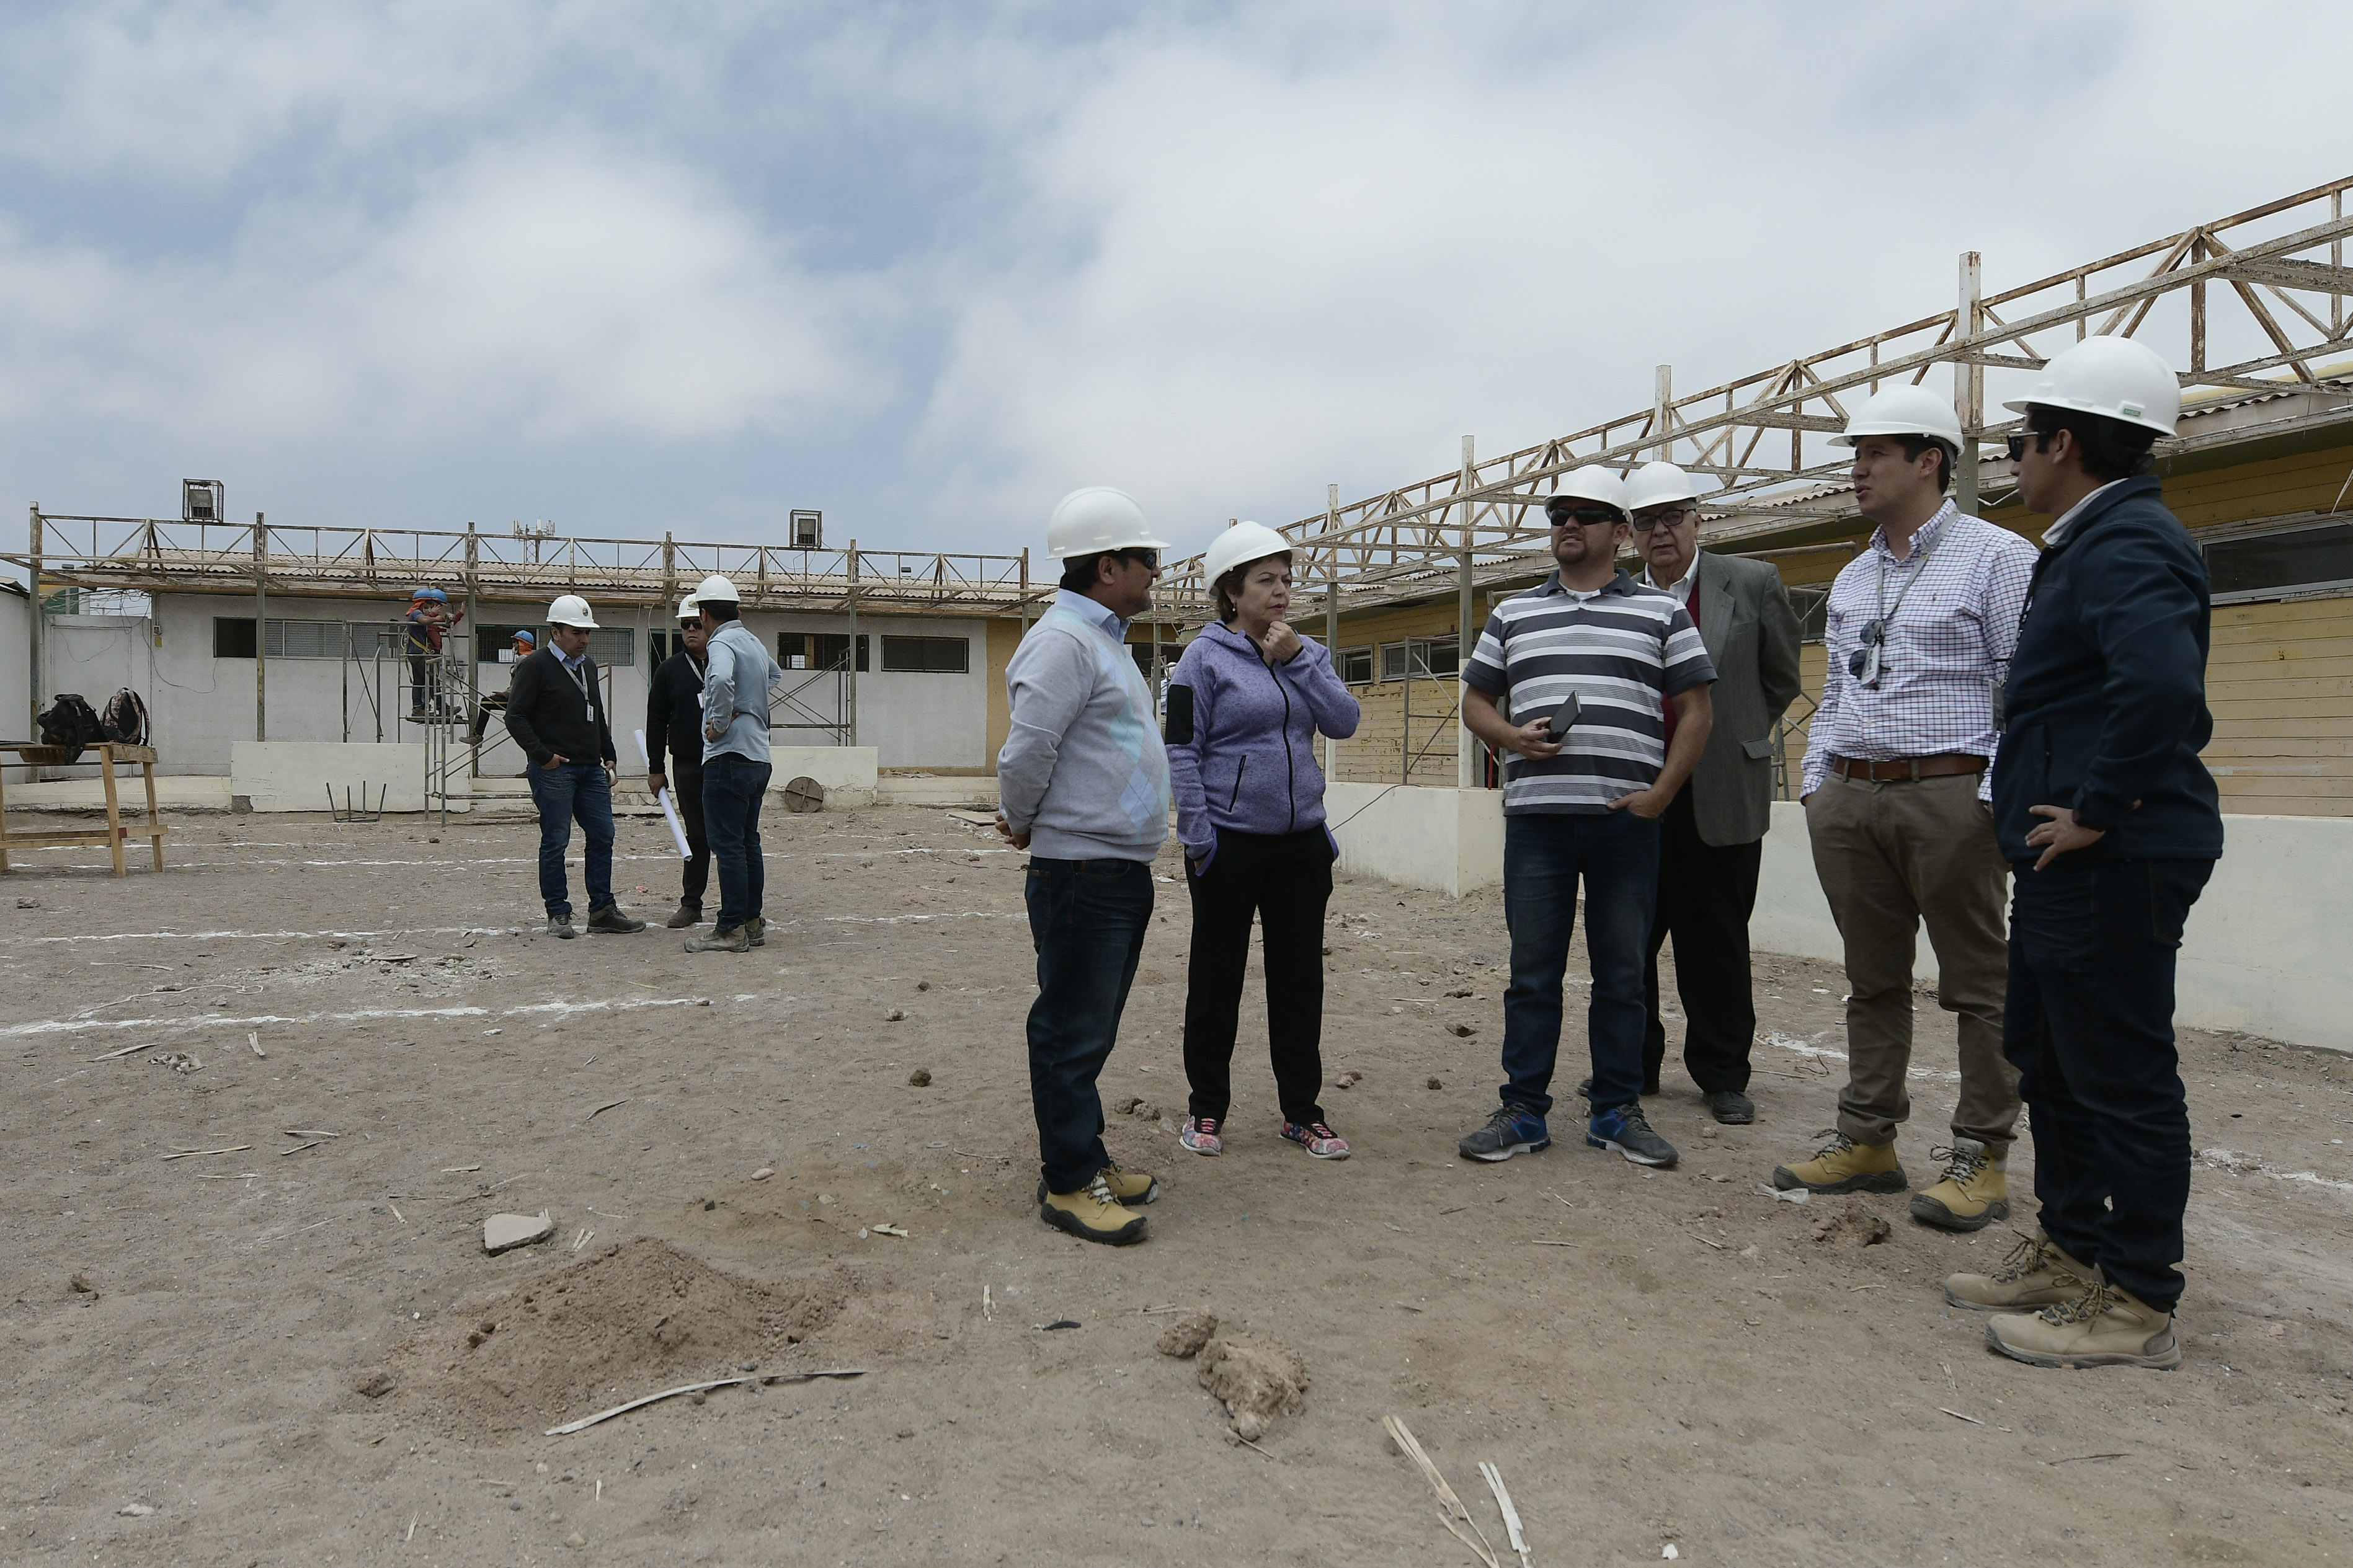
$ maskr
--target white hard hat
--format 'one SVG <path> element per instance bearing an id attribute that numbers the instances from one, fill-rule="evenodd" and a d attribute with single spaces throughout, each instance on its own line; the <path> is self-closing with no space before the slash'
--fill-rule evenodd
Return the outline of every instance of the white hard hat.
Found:
<path id="1" fill-rule="evenodd" d="M 1057 560 L 1121 549 L 1166 549 L 1171 547 L 1155 535 L 1139 504 L 1128 493 L 1113 488 L 1097 486 L 1072 490 L 1056 504 L 1048 525 L 1047 555 Z"/>
<path id="2" fill-rule="evenodd" d="M 696 602 L 710 600 L 730 603 L 740 602 L 740 595 L 735 584 L 729 578 L 714 574 L 707 576 L 697 587 L 691 598 Z"/>
<path id="3" fill-rule="evenodd" d="M 1626 494 L 1627 485 L 1622 475 L 1601 465 L 1586 465 L 1563 476 L 1556 489 L 1547 498 L 1546 508 L 1548 517 L 1556 500 L 1582 500 L 1608 505 L 1623 515 L 1629 510 Z"/>
<path id="4" fill-rule="evenodd" d="M 675 616 L 681 620 L 691 617 L 700 617 L 700 602 L 698 597 L 690 596 L 681 602 Z"/>
<path id="5" fill-rule="evenodd" d="M 1202 554 L 1202 575 L 1204 584 L 1211 586 L 1235 567 L 1277 554 L 1287 554 L 1294 549 L 1293 542 L 1274 530 L 1253 521 L 1240 521 L 1224 530 Z"/>
<path id="6" fill-rule="evenodd" d="M 558 597 L 551 604 L 546 618 L 550 624 L 565 626 L 582 629 L 598 629 L 586 599 L 576 595 L 566 595 Z"/>
<path id="7" fill-rule="evenodd" d="M 1860 438 L 1872 436 L 1924 437 L 1948 443 L 1957 452 L 1965 445 L 1961 425 L 1950 402 L 1922 386 L 1902 384 L 1867 397 L 1856 406 L 1842 433 L 1829 437 L 1831 445 L 1853 447 Z"/>
<path id="8" fill-rule="evenodd" d="M 2006 409 L 2023 414 L 2031 404 L 2097 415 L 2173 436 L 2180 409 L 2180 386 L 2173 370 L 2157 352 L 2134 340 L 2117 336 L 2093 336 L 2053 357 L 2044 366 L 2040 379 L 2026 397 L 2003 403 Z"/>
<path id="9" fill-rule="evenodd" d="M 1627 477 L 1622 507 L 1630 513 L 1666 503 L 1695 501 L 1713 489 L 1669 461 L 1660 460 L 1648 463 Z"/>

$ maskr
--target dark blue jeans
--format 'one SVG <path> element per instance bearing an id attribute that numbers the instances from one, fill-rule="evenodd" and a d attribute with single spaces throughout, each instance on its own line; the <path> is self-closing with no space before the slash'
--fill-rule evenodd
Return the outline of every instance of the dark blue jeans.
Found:
<path id="1" fill-rule="evenodd" d="M 1121 859 L 1063 860 L 1032 858 L 1026 875 L 1025 895 L 1036 952 L 1039 994 L 1029 1014 L 1027 1030 L 1034 1112 L 1039 1130 L 1042 1173 L 1050 1193 L 1079 1191 L 1110 1159 L 1100 1137 L 1104 1122 L 1096 1079 L 1111 1051 L 1141 953 L 1155 900 L 1151 863 Z"/>
<path id="2" fill-rule="evenodd" d="M 2014 868 L 2004 1052 L 2021 1074 L 2020 1093 L 2030 1113 L 2041 1224 L 2052 1241 L 2152 1307 L 2170 1312 L 2182 1292 L 2183 1217 L 2191 1181 L 2192 1143 L 2173 1029 L 2176 962 L 2186 918 L 2214 868 L 2211 860 L 2087 858 L 2078 854 L 2062 858 L 2039 873 L 2024 863 Z"/>
<path id="3" fill-rule="evenodd" d="M 1597 1112 L 1638 1103 L 1642 1080 L 1648 942 L 1655 910 L 1661 837 L 1660 822 L 1620 810 L 1603 814 L 1534 813 L 1506 816 L 1504 855 L 1504 911 L 1511 945 L 1511 978 L 1504 998 L 1502 1100 L 1545 1115 L 1554 1103 L 1547 1091 L 1555 1069 L 1563 1017 L 1563 984 L 1581 878 L 1585 892 L 1588 954 L 1592 984 L 1587 1029 L 1594 1083 L 1591 1104 Z"/>
<path id="4" fill-rule="evenodd" d="M 583 830 L 585 841 L 585 875 L 591 913 L 612 904 L 611 867 L 615 833 L 609 781 L 601 762 L 570 762 L 552 769 L 533 763 L 526 773 L 540 820 L 539 883 L 547 914 L 568 918 L 571 913 L 565 857 L 575 816 Z"/>
<path id="5" fill-rule="evenodd" d="M 720 908 L 714 921 L 714 932 L 723 932 L 764 913 L 765 858 L 759 833 L 760 810 L 773 766 L 729 752 L 707 758 L 702 765 L 703 828 L 721 887 Z"/>

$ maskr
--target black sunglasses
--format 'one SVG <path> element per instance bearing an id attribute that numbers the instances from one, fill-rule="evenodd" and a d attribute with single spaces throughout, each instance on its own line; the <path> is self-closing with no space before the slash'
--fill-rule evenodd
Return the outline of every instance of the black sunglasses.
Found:
<path id="1" fill-rule="evenodd" d="M 681 620 L 679 624 L 681 630 L 701 629 L 703 624 L 700 618 L 685 618 Z"/>
<path id="2" fill-rule="evenodd" d="M 1158 550 L 1123 549 L 1116 552 L 1123 560 L 1140 564 L 1149 570 L 1156 571 L 1158 567 Z"/>
<path id="3" fill-rule="evenodd" d="M 1561 527 L 1572 524 L 1586 527 L 1614 525 L 1623 520 L 1616 510 L 1600 507 L 1547 508 L 1547 520 L 1552 527 Z"/>
<path id="4" fill-rule="evenodd" d="M 2007 437 L 2007 456 L 2010 462 L 2022 461 L 2029 440 L 2034 441 L 2038 451 L 2042 450 L 2042 443 L 2059 433 L 2029 429 Z"/>

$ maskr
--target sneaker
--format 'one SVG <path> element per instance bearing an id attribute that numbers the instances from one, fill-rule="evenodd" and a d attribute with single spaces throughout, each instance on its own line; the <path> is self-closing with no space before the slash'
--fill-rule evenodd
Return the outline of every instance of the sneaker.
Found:
<path id="1" fill-rule="evenodd" d="M 1947 1277 L 1942 1287 L 1949 1303 L 1968 1310 L 1994 1311 L 2040 1308 L 2073 1300 L 2088 1289 L 2096 1270 L 2071 1257 L 2039 1231 L 2033 1236 L 2021 1235 L 1993 1274 L 1957 1273 Z"/>
<path id="2" fill-rule="evenodd" d="M 1744 1092 L 1733 1090 L 1720 1090 L 1707 1093 L 1704 1098 L 1709 1112 L 1717 1122 L 1728 1125 L 1748 1125 L 1755 1121 L 1755 1108 L 1752 1100 Z"/>
<path id="3" fill-rule="evenodd" d="M 682 902 L 665 922 L 666 928 L 675 930 L 691 928 L 702 923 L 702 914 L 700 905 Z"/>
<path id="4" fill-rule="evenodd" d="M 2010 1215 L 2004 1166 L 2007 1155 L 1995 1155 L 1981 1142 L 1956 1137 L 1953 1148 L 1931 1150 L 1932 1157 L 1948 1162 L 1943 1180 L 1913 1196 L 1908 1206 L 1912 1216 L 1947 1230 L 1974 1231 Z"/>
<path id="5" fill-rule="evenodd" d="M 1457 1149 L 1463 1157 L 1491 1163 L 1504 1161 L 1517 1154 L 1538 1152 L 1548 1147 L 1550 1142 L 1544 1117 L 1523 1107 L 1505 1104 L 1496 1110 L 1482 1127 L 1459 1141 Z"/>
<path id="6" fill-rule="evenodd" d="M 648 922 L 627 916 L 619 910 L 617 904 L 610 904 L 592 911 L 586 928 L 591 934 L 624 934 L 644 930 Z"/>
<path id="7" fill-rule="evenodd" d="M 1128 1173 L 1115 1163 L 1107 1162 L 1097 1173 L 1123 1206 L 1138 1206 L 1155 1202 L 1160 1194 L 1156 1179 L 1145 1173 Z M 1037 1201 L 1042 1205 L 1048 1201 L 1049 1195 L 1045 1180 L 1041 1175 L 1037 1189 Z"/>
<path id="8" fill-rule="evenodd" d="M 1302 1124 L 1285 1121 L 1281 1127 L 1280 1137 L 1302 1145 L 1312 1156 L 1319 1159 L 1342 1160 L 1348 1158 L 1350 1151 L 1346 1142 L 1325 1123 L 1321 1121 Z"/>
<path id="9" fill-rule="evenodd" d="M 1587 1144 L 1621 1154 L 1628 1161 L 1645 1166 L 1664 1167 L 1674 1165 L 1679 1156 L 1673 1146 L 1650 1128 L 1640 1105 L 1627 1105 L 1597 1114 L 1590 1119 L 1586 1135 Z"/>
<path id="10" fill-rule="evenodd" d="M 1221 1140 L 1219 1133 L 1219 1119 L 1187 1117 L 1178 1135 L 1180 1145 L 1189 1151 L 1203 1156 L 1218 1156 L 1221 1152 Z"/>
<path id="11" fill-rule="evenodd" d="M 544 930 L 546 935 L 562 940 L 571 940 L 578 934 L 574 926 L 569 913 L 560 915 L 552 914 L 547 917 Z"/>
<path id="12" fill-rule="evenodd" d="M 765 922 L 764 917 L 753 917 L 744 921 L 744 927 L 750 945 L 754 947 L 765 946 Z"/>
<path id="13" fill-rule="evenodd" d="M 2070 1370 L 2107 1365 L 2127 1365 L 2168 1370 L 2178 1367 L 2182 1360 L 2170 1313 L 2152 1308 L 2119 1287 L 2096 1277 L 2088 1289 L 2074 1298 L 2030 1314 L 2000 1314 L 1989 1320 L 1985 1331 L 1989 1347 L 2010 1358 L 2032 1365 Z"/>
<path id="14" fill-rule="evenodd" d="M 1794 1166 L 1777 1166 L 1772 1175 L 1775 1186 L 1785 1191 L 1802 1187 L 1818 1194 L 1858 1192 L 1894 1193 L 1905 1190 L 1909 1184 L 1895 1157 L 1893 1143 L 1877 1147 L 1860 1143 L 1836 1130 L 1825 1130 L 1830 1141 L 1810 1159 Z"/>
<path id="15" fill-rule="evenodd" d="M 1104 1174 L 1099 1171 L 1084 1188 L 1070 1194 L 1050 1194 L 1040 1202 L 1039 1215 L 1045 1222 L 1083 1239 L 1112 1245 L 1126 1245 L 1144 1239 L 1147 1217 L 1129 1212 L 1113 1194 Z"/>
<path id="16" fill-rule="evenodd" d="M 745 928 L 740 926 L 714 931 L 709 938 L 688 939 L 683 944 L 683 950 L 691 953 L 707 952 L 748 952 L 751 944 Z"/>

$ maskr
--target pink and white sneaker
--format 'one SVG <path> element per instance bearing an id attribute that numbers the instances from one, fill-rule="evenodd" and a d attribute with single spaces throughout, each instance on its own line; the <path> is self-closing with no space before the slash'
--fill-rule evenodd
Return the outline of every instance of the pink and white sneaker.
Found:
<path id="1" fill-rule="evenodd" d="M 1221 1153 L 1221 1140 L 1219 1134 L 1219 1119 L 1187 1117 L 1178 1136 L 1180 1146 L 1202 1156 L 1216 1156 Z"/>
<path id="2" fill-rule="evenodd" d="M 1319 1159 L 1341 1160 L 1348 1157 L 1350 1152 L 1348 1144 L 1325 1123 L 1320 1121 L 1304 1124 L 1284 1121 L 1281 1131 L 1281 1137 L 1302 1145 L 1313 1156 Z"/>

